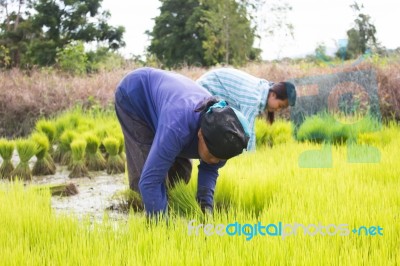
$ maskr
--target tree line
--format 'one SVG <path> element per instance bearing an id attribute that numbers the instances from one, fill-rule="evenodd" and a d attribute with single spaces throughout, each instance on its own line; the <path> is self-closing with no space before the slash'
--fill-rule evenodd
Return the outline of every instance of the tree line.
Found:
<path id="1" fill-rule="evenodd" d="M 123 26 L 113 26 L 108 23 L 111 13 L 101 8 L 102 0 L 0 0 L 0 67 L 10 67 L 26 68 L 50 66 L 56 65 L 73 73 L 84 73 L 98 68 L 99 62 L 113 58 L 114 62 L 124 59 L 114 52 L 125 45 L 123 38 L 125 30 Z M 155 24 L 152 30 L 146 32 L 151 41 L 146 56 L 148 61 L 152 60 L 165 67 L 175 67 L 183 65 L 208 66 L 223 64 L 239 66 L 251 61 L 259 61 L 262 50 L 254 45 L 256 40 L 261 38 L 259 28 L 261 21 L 257 15 L 267 1 L 263 0 L 161 0 L 160 14 L 155 18 Z M 376 29 L 369 16 L 362 12 L 362 5 L 355 3 L 350 7 L 356 12 L 355 26 L 347 31 L 348 42 L 345 48 L 340 47 L 336 55 L 345 59 L 354 58 L 377 46 Z M 292 9 L 285 1 L 275 1 L 274 6 L 267 12 L 288 12 Z M 274 29 L 268 29 L 269 33 L 287 30 L 293 31 L 293 25 L 280 21 Z M 85 52 L 85 46 L 96 47 L 89 52 Z M 269 20 L 271 14 L 262 14 L 263 18 Z M 324 53 L 323 47 L 316 47 L 319 53 Z"/>
<path id="2" fill-rule="evenodd" d="M 124 27 L 120 26 L 116 27 L 110 26 L 107 22 L 110 16 L 110 13 L 101 9 L 101 1 L 97 0 L 87 0 L 83 1 L 73 0 L 54 1 L 44 0 L 1 0 L 0 3 L 1 10 L 0 15 L 2 19 L 0 22 L 0 46 L 3 54 L 3 65 L 6 64 L 11 67 L 17 67 L 24 68 L 34 66 L 50 66 L 56 64 L 57 53 L 72 43 L 76 42 L 89 43 L 93 42 L 101 44 L 108 49 L 112 50 L 116 50 L 125 45 L 123 41 Z M 7 60 L 4 59 L 7 55 Z"/>

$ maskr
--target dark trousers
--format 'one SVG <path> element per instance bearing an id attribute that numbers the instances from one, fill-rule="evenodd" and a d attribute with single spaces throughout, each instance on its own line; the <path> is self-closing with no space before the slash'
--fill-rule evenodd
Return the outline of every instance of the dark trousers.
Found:
<path id="1" fill-rule="evenodd" d="M 139 182 L 142 170 L 149 153 L 154 137 L 154 133 L 146 123 L 135 114 L 126 112 L 121 108 L 116 97 L 115 105 L 116 113 L 124 135 L 125 147 L 126 156 L 130 189 L 140 193 L 139 188 Z M 190 159 L 177 157 L 174 163 L 169 170 L 166 178 L 167 186 L 174 186 L 177 181 L 182 180 L 187 184 L 190 180 L 192 168 L 192 162 Z"/>

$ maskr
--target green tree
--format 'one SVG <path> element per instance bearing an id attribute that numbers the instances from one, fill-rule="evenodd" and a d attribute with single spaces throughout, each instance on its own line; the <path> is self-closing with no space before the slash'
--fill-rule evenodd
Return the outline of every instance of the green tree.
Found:
<path id="1" fill-rule="evenodd" d="M 86 73 L 87 56 L 84 50 L 84 44 L 80 41 L 76 41 L 78 42 L 73 42 L 67 45 L 62 49 L 57 49 L 57 54 L 56 61 L 62 71 L 75 75 L 80 75 Z"/>
<path id="2" fill-rule="evenodd" d="M 30 24 L 26 21 L 26 17 L 30 14 L 26 9 L 26 1 L 20 0 L 0 0 L 0 45 L 4 46 L 8 50 L 9 54 L 9 64 L 6 66 L 9 67 L 18 66 L 21 58 L 26 51 L 26 42 L 24 42 L 24 38 L 30 38 L 33 30 Z"/>
<path id="3" fill-rule="evenodd" d="M 125 45 L 123 38 L 124 28 L 110 26 L 107 22 L 110 16 L 109 12 L 101 10 L 101 4 L 102 0 L 85 0 L 81 1 L 75 0 L 27 0 L 29 1 L 2 0 L 0 5 L 7 8 L 13 3 L 18 2 L 20 7 L 11 12 L 6 12 L 2 17 L 0 28 L 0 43 L 9 48 L 11 55 L 13 66 L 18 66 L 37 65 L 42 66 L 53 65 L 56 60 L 57 51 L 74 41 L 81 41 L 85 43 L 97 42 L 103 45 L 106 44 L 108 48 L 114 50 Z"/>
<path id="4" fill-rule="evenodd" d="M 204 29 L 206 39 L 203 42 L 203 47 L 207 64 L 226 63 L 226 64 L 241 65 L 250 60 L 258 59 L 261 50 L 253 48 L 256 28 L 251 25 L 251 19 L 248 14 L 245 2 L 240 3 L 233 0 L 203 0 L 203 4 L 209 8 L 204 11 L 204 16 L 202 19 L 202 26 Z"/>
<path id="5" fill-rule="evenodd" d="M 106 71 L 110 71 L 114 69 L 119 69 L 123 67 L 125 63 L 124 57 L 115 51 L 110 50 L 106 47 L 100 47 L 95 50 L 87 52 L 87 72 L 91 73 L 93 72 Z"/>
<path id="6" fill-rule="evenodd" d="M 371 17 L 368 15 L 363 13 L 364 6 L 355 2 L 350 6 L 355 13 L 356 17 L 354 21 L 354 26 L 347 31 L 348 43 L 346 50 L 346 54 L 345 59 L 349 59 L 358 57 L 360 55 L 365 53 L 369 50 L 375 50 L 379 48 L 379 44 L 376 37 L 376 28 L 371 21 Z M 343 51 L 339 51 L 335 54 L 338 56 Z"/>
<path id="7" fill-rule="evenodd" d="M 155 18 L 155 25 L 152 31 L 147 33 L 151 38 L 151 43 L 148 49 L 150 54 L 154 54 L 161 63 L 168 67 L 176 66 L 181 64 L 192 65 L 200 65 L 207 66 L 219 63 L 237 64 L 242 64 L 251 59 L 259 58 L 260 50 L 252 47 L 254 42 L 255 28 L 251 26 L 251 18 L 247 11 L 246 7 L 249 1 L 221 0 L 222 1 L 210 0 L 162 0 L 161 11 L 159 16 Z"/>
<path id="8" fill-rule="evenodd" d="M 204 32 L 199 26 L 199 22 L 202 15 L 202 8 L 198 0 L 161 0 L 162 4 L 160 8 L 160 15 L 155 18 L 155 25 L 152 31 L 147 33 L 151 38 L 151 43 L 148 48 L 149 54 L 154 54 L 161 63 L 168 67 L 176 66 L 180 64 L 195 65 L 205 65 L 202 43 L 205 39 Z"/>
<path id="9" fill-rule="evenodd" d="M 328 62 L 332 59 L 327 55 L 327 49 L 325 43 L 319 43 L 315 49 L 315 57 L 317 61 Z"/>

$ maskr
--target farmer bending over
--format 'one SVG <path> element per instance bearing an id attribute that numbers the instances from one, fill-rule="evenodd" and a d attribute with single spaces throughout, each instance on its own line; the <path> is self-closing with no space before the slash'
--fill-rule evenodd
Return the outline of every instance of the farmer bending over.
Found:
<path id="1" fill-rule="evenodd" d="M 221 68 L 207 72 L 196 81 L 200 85 L 209 91 L 213 95 L 225 99 L 234 108 L 242 112 L 249 122 L 250 126 L 250 139 L 247 150 L 255 150 L 255 146 L 256 142 L 254 126 L 256 117 L 264 112 L 267 113 L 270 124 L 274 122 L 274 112 L 286 107 L 295 105 L 296 95 L 295 86 L 289 82 L 283 82 L 275 83 L 262 79 L 258 78 L 239 70 L 228 68 Z"/>
<path id="2" fill-rule="evenodd" d="M 199 158 L 197 199 L 203 211 L 212 211 L 214 192 L 218 175 L 218 169 L 225 165 L 226 160 L 240 154 L 247 146 L 249 138 L 248 129 L 248 122 L 242 114 L 223 101 L 219 101 L 192 80 L 176 73 L 150 68 L 140 68 L 130 73 L 124 77 L 118 86 L 115 95 L 115 105 L 117 116 L 124 134 L 130 189 L 140 192 L 147 215 L 151 216 L 166 212 L 167 206 L 166 180 L 173 185 L 179 177 L 188 183 L 191 175 L 192 165 L 190 158 Z"/>

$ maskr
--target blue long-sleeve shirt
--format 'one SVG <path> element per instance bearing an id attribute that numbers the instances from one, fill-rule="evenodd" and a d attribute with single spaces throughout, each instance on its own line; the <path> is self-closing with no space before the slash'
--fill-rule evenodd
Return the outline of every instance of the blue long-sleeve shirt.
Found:
<path id="1" fill-rule="evenodd" d="M 211 97 L 210 93 L 190 79 L 176 73 L 150 68 L 140 68 L 126 75 L 118 86 L 118 93 L 122 94 L 120 105 L 126 112 L 133 112 L 149 125 L 155 134 L 151 148 L 142 171 L 139 183 L 139 187 L 147 214 L 156 214 L 167 210 L 167 199 L 165 183 L 166 176 L 176 157 L 191 158 L 200 158 L 198 152 L 198 132 L 200 128 L 200 112 L 194 112 L 204 100 Z M 212 208 L 214 191 L 218 174 L 218 169 L 223 166 L 225 162 L 213 165 L 200 161 L 198 175 L 198 190 L 197 197 L 199 202 L 204 206 Z"/>

